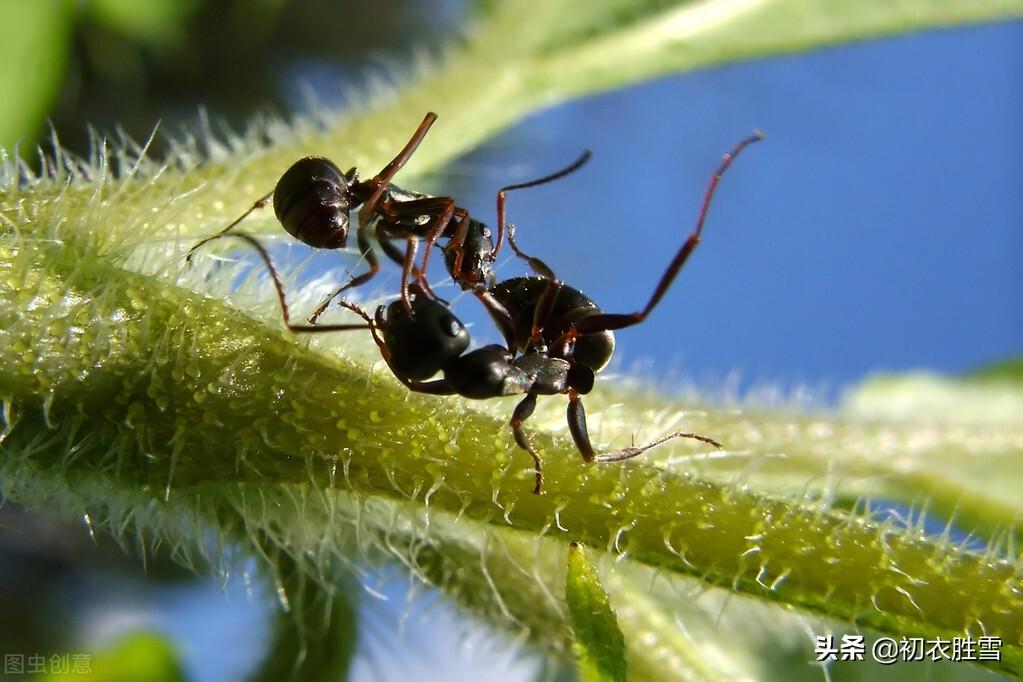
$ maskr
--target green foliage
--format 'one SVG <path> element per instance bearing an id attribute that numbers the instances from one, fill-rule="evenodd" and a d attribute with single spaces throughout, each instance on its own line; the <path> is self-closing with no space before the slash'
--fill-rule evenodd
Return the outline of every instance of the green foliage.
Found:
<path id="1" fill-rule="evenodd" d="M 356 595 L 362 588 L 352 579 L 325 584 L 309 578 L 311 568 L 274 543 L 263 543 L 255 548 L 267 559 L 274 573 L 273 583 L 282 607 L 275 619 L 274 635 L 257 675 L 252 678 L 253 682 L 275 682 L 288 679 L 345 679 L 358 643 L 357 628 Z"/>
<path id="2" fill-rule="evenodd" d="M 46 2 L 25 2 L 18 0 L 1 0 L 0 5 L 0 26 L 18 28 L 4 31 L 4 38 L 0 43 L 0 90 L 7 95 L 0 99 L 0 147 L 10 151 L 16 145 L 31 144 L 39 130 L 43 119 L 57 94 L 64 73 L 74 12 L 72 0 L 62 0 Z"/>
<path id="3" fill-rule="evenodd" d="M 29 178 L 9 160 L 0 201 L 0 455 L 3 496 L 87 518 L 142 548 L 164 547 L 184 564 L 226 570 L 236 553 L 257 557 L 288 602 L 295 630 L 282 629 L 264 671 L 279 675 L 285 658 L 303 658 L 302 676 L 338 677 L 349 659 L 323 650 L 353 632 L 341 586 L 370 566 L 399 561 L 419 580 L 439 586 L 477 615 L 564 656 L 572 641 L 561 575 L 565 540 L 574 539 L 622 558 L 604 584 L 617 604 L 633 679 L 758 677 L 785 650 L 805 668 L 805 651 L 793 634 L 803 627 L 774 609 L 761 619 L 763 600 L 894 636 L 999 635 L 1004 641 L 1000 669 L 1023 676 L 1023 570 L 1017 548 L 1023 477 L 1023 401 L 1017 388 L 922 382 L 911 387 L 910 409 L 898 412 L 906 393 L 868 385 L 834 416 L 727 411 L 677 403 L 603 384 L 589 402 L 601 442 L 621 442 L 637 424 L 661 423 L 722 436 L 729 450 L 719 459 L 694 456 L 691 444 L 675 444 L 625 465 L 581 466 L 571 442 L 549 431 L 563 419 L 560 405 L 531 419 L 535 444 L 545 453 L 548 496 L 530 495 L 531 463 L 508 437 L 506 401 L 480 403 L 410 394 L 389 375 L 366 337 L 299 339 L 284 333 L 264 281 L 233 288 L 232 268 L 183 268 L 183 246 L 218 229 L 265 191 L 296 156 L 316 152 L 362 167 L 379 167 L 429 108 L 442 116 L 402 180 L 438 166 L 542 104 L 676 70 L 931 26 L 1021 14 L 1023 3 L 762 1 L 605 4 L 565 0 L 534 5 L 528 22 L 515 2 L 492 4 L 461 51 L 388 98 L 367 98 L 369 110 L 342 118 L 331 112 L 290 124 L 271 122 L 229 139 L 184 140 L 162 166 L 131 144 L 98 145 L 91 160 L 73 160 L 57 149 L 39 177 Z M 736 641 L 725 656 L 706 625 L 724 592 L 735 593 Z M 912 511 L 907 518 L 874 518 L 869 499 L 896 500 Z M 980 551 L 955 540 L 953 523 L 987 541 Z M 696 585 L 722 587 L 697 606 L 686 596 Z M 949 522 L 943 535 L 924 531 L 925 511 Z M 252 231 L 277 229 L 266 215 L 251 218 Z M 779 642 L 772 657 L 757 650 L 766 641 Z M 690 636 L 680 635 L 674 618 L 683 618 Z"/>
<path id="4" fill-rule="evenodd" d="M 577 654 L 580 658 L 581 678 L 584 682 L 624 682 L 627 678 L 627 665 L 624 638 L 596 572 L 587 559 L 583 550 L 578 544 L 572 543 L 569 548 L 565 597 L 571 617 Z"/>
<path id="5" fill-rule="evenodd" d="M 1013 384 L 1017 386 L 1023 385 L 1023 356 L 1016 356 L 1000 362 L 990 364 L 973 371 L 967 376 L 967 380 L 989 383 L 1002 383 Z"/>
<path id="6" fill-rule="evenodd" d="M 83 682 L 184 682 L 185 674 L 174 647 L 161 635 L 139 632 L 120 640 L 106 650 L 90 656 L 82 665 L 88 672 L 72 668 L 66 672 L 49 674 L 44 677 L 45 682 L 68 682 L 72 680 Z"/>
<path id="7" fill-rule="evenodd" d="M 115 31 L 144 43 L 159 46 L 180 44 L 185 38 L 185 23 L 198 4 L 198 0 L 149 0 L 145 3 L 139 3 L 132 0 L 92 0 L 86 5 L 89 15 L 96 21 L 106 25 Z"/>

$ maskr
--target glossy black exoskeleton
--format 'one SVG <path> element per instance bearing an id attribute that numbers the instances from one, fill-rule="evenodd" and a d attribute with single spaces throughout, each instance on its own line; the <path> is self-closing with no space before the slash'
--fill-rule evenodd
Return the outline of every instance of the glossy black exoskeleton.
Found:
<path id="1" fill-rule="evenodd" d="M 365 192 L 357 183 L 357 176 L 354 168 L 344 175 L 337 166 L 328 159 L 320 157 L 305 157 L 294 164 L 281 176 L 271 196 L 275 215 L 284 229 L 295 238 L 315 248 L 326 249 L 344 248 L 348 240 L 350 212 L 354 201 L 356 205 L 363 203 L 366 197 L 358 198 Z M 266 196 L 257 203 L 266 201 Z"/>
<path id="2" fill-rule="evenodd" d="M 633 457 L 671 438 L 688 437 L 717 445 L 715 441 L 695 434 L 673 433 L 645 446 L 631 447 L 597 456 L 590 443 L 582 403 L 578 396 L 590 392 L 594 383 L 594 370 L 581 362 L 551 356 L 539 347 L 532 347 L 521 353 L 516 353 L 501 345 L 490 345 L 466 352 L 470 342 L 469 333 L 444 303 L 426 295 L 417 285 L 412 285 L 410 311 L 399 301 L 378 308 L 372 318 L 358 306 L 342 301 L 342 305 L 362 316 L 371 330 L 383 357 L 395 376 L 412 391 L 436 395 L 460 395 L 474 400 L 526 394 L 514 410 L 510 424 L 517 444 L 533 457 L 535 469 L 534 493 L 541 494 L 543 482 L 542 460 L 523 429 L 524 422 L 532 415 L 539 395 L 569 394 L 571 399 L 568 414 L 570 430 L 586 461 L 619 461 Z M 428 380 L 440 372 L 444 378 Z"/>
<path id="3" fill-rule="evenodd" d="M 718 442 L 700 434 L 675 432 L 644 446 L 626 448 L 598 455 L 590 441 L 582 396 L 592 391 L 596 374 L 609 364 L 615 345 L 613 331 L 641 323 L 654 310 L 699 242 L 709 206 L 720 178 L 743 148 L 763 137 L 759 132 L 742 140 L 726 155 L 709 182 L 695 226 L 668 265 L 643 310 L 624 314 L 606 314 L 584 293 L 561 282 L 547 264 L 520 251 L 511 228 L 509 232 L 509 245 L 538 275 L 510 278 L 476 293 L 505 338 L 506 346 L 491 345 L 467 352 L 470 334 L 446 306 L 417 287 L 410 308 L 398 302 L 378 307 L 373 318 L 352 303 L 341 304 L 364 317 L 385 360 L 397 378 L 412 391 L 441 395 L 458 394 L 475 400 L 525 394 L 514 410 L 510 424 L 517 444 L 533 457 L 535 468 L 535 494 L 543 490 L 542 460 L 522 427 L 535 410 L 537 395 L 568 395 L 567 422 L 575 444 L 585 462 L 613 462 L 632 458 L 672 438 L 690 438 L 720 447 Z M 444 378 L 430 380 L 439 371 Z"/>
<path id="4" fill-rule="evenodd" d="M 607 329 L 581 334 L 576 333 L 570 341 L 571 332 L 579 322 L 589 317 L 602 314 L 601 310 L 585 293 L 559 282 L 551 273 L 551 277 L 533 276 L 517 277 L 502 281 L 481 293 L 487 307 L 510 347 L 521 353 L 531 346 L 538 311 L 543 319 L 537 336 L 551 357 L 566 358 L 570 356 L 575 362 L 585 365 L 595 373 L 601 371 L 610 362 L 615 346 L 614 334 Z M 548 310 L 544 313 L 540 308 L 544 296 L 551 296 Z M 551 281 L 558 283 L 551 289 Z"/>
<path id="5" fill-rule="evenodd" d="M 460 395 L 475 399 L 526 394 L 514 410 L 510 424 L 517 444 L 532 456 L 535 467 L 535 494 L 543 490 L 542 460 L 523 429 L 524 422 L 534 413 L 537 395 L 568 395 L 567 422 L 574 441 L 585 462 L 613 462 L 632 458 L 667 440 L 684 437 L 699 440 L 720 448 L 718 441 L 693 433 L 674 432 L 649 444 L 598 455 L 590 443 L 582 397 L 593 389 L 596 374 L 609 363 L 614 349 L 613 331 L 641 323 L 656 307 L 699 242 L 707 212 L 720 178 L 743 148 L 763 137 L 759 132 L 740 141 L 724 159 L 707 184 L 696 225 L 665 270 L 643 310 L 624 314 L 605 313 L 584 293 L 562 283 L 547 264 L 520 251 L 511 228 L 508 243 L 517 255 L 528 263 L 537 276 L 512 278 L 473 292 L 485 306 L 506 340 L 506 346 L 491 345 L 468 352 L 469 333 L 449 309 L 416 281 L 403 299 L 378 307 L 373 318 L 353 303 L 341 301 L 341 305 L 359 314 L 367 324 L 308 326 L 291 325 L 279 276 L 263 247 L 249 235 L 235 235 L 249 241 L 260 253 L 272 275 L 286 324 L 293 330 L 317 332 L 368 328 L 393 374 L 410 390 L 437 395 Z M 439 372 L 444 378 L 430 379 Z"/>
<path id="6" fill-rule="evenodd" d="M 464 289 L 483 289 L 493 281 L 492 267 L 503 242 L 506 192 L 545 183 L 572 172 L 589 158 L 588 152 L 570 166 L 556 173 L 530 182 L 506 186 L 498 192 L 498 235 L 496 247 L 489 226 L 473 218 L 450 197 L 428 195 L 403 189 L 391 183 L 394 176 L 409 160 L 437 117 L 431 111 L 426 116 L 404 148 L 375 177 L 362 181 L 355 167 L 344 173 L 331 161 L 322 157 L 306 157 L 293 164 L 280 178 L 273 191 L 265 195 L 220 232 L 197 243 L 187 254 L 188 261 L 197 249 L 212 240 L 229 236 L 242 238 L 252 243 L 251 237 L 231 232 L 241 221 L 272 198 L 275 215 L 288 234 L 315 248 L 336 249 L 345 247 L 349 236 L 351 211 L 358 207 L 357 244 L 370 269 L 354 277 L 325 300 L 308 319 L 313 326 L 333 299 L 345 291 L 368 282 L 380 269 L 371 241 L 371 228 L 383 252 L 402 267 L 401 293 L 403 304 L 409 309 L 408 285 L 413 276 L 423 289 L 430 291 L 425 275 L 430 250 L 440 239 L 448 240 L 443 247 L 447 268 L 454 281 Z M 414 266 L 419 240 L 427 241 L 421 267 Z M 397 240 L 405 240 L 404 251 L 393 243 Z M 289 327 L 297 331 L 303 327 L 289 323 Z"/>

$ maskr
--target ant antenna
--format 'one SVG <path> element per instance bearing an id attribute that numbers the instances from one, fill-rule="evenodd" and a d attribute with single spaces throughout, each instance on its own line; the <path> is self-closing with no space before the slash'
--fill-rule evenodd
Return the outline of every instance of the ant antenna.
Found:
<path id="1" fill-rule="evenodd" d="M 591 150 L 584 150 L 581 156 L 574 162 L 568 166 L 556 172 L 538 179 L 522 183 L 513 184 L 503 187 L 498 191 L 497 200 L 498 234 L 496 246 L 492 253 L 495 259 L 503 243 L 505 227 L 505 214 L 506 192 L 520 189 L 529 188 L 548 183 L 561 178 L 574 172 L 590 160 L 592 154 Z"/>
<path id="2" fill-rule="evenodd" d="M 723 175 L 742 150 L 749 145 L 764 139 L 765 135 L 760 129 L 755 129 L 753 135 L 739 141 L 729 153 L 725 154 L 721 163 L 713 175 L 705 191 L 697 223 L 693 233 L 694 238 L 699 239 L 709 207 L 717 186 Z"/>
<path id="3" fill-rule="evenodd" d="M 244 220 L 249 215 L 256 210 L 264 207 L 269 199 L 273 196 L 274 190 L 263 196 L 237 218 L 219 232 L 196 243 L 188 252 L 186 256 L 186 261 L 191 265 L 193 253 L 208 242 L 223 236 Z"/>
<path id="4" fill-rule="evenodd" d="M 244 233 L 225 233 L 221 232 L 203 241 L 224 237 L 228 238 L 232 237 L 243 240 L 255 248 L 270 273 L 280 305 L 283 320 L 287 328 L 294 332 L 315 333 L 333 331 L 343 331 L 372 328 L 372 324 L 308 325 L 296 325 L 291 322 L 289 309 L 286 300 L 284 288 L 278 272 L 264 246 L 252 236 Z"/>

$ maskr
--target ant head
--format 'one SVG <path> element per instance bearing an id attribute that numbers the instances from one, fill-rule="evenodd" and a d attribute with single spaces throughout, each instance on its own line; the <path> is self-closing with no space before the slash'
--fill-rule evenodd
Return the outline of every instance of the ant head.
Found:
<path id="1" fill-rule="evenodd" d="M 492 268 L 495 258 L 493 237 L 490 227 L 481 221 L 469 218 L 464 241 L 460 246 L 453 241 L 444 248 L 445 259 L 448 271 L 463 289 L 475 289 L 487 286 L 493 277 Z M 461 254 L 460 269 L 456 270 L 459 253 Z"/>
<path id="2" fill-rule="evenodd" d="M 532 378 L 525 372 L 512 364 L 512 354 L 501 345 L 488 345 L 454 359 L 444 367 L 444 378 L 459 395 L 474 399 L 485 399 L 525 393 L 533 383 Z"/>
<path id="3" fill-rule="evenodd" d="M 437 373 L 445 364 L 461 355 L 469 345 L 470 339 L 468 331 L 444 304 L 428 296 L 417 287 L 413 287 L 412 309 L 411 315 L 400 300 L 391 303 L 386 310 L 386 326 L 384 330 L 384 341 L 390 355 L 391 365 L 396 374 L 404 378 L 414 380 L 425 380 Z"/>
<path id="4" fill-rule="evenodd" d="M 294 237 L 315 248 L 331 249 L 342 248 L 346 245 L 349 229 L 349 213 L 353 203 L 351 192 L 352 178 L 358 178 L 354 168 L 344 175 L 330 160 L 320 157 L 305 157 L 294 164 L 282 175 L 275 188 L 273 195 L 274 211 L 282 226 Z"/>

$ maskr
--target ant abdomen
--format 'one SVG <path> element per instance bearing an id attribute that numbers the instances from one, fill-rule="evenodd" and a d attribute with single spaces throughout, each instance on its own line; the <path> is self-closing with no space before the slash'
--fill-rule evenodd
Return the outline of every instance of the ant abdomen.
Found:
<path id="1" fill-rule="evenodd" d="M 283 175 L 278 182 L 273 193 L 273 205 L 276 216 L 287 232 L 313 248 L 334 249 L 345 247 L 348 235 L 351 200 L 349 189 L 350 181 L 331 160 L 320 157 L 305 157 L 293 164 Z"/>

